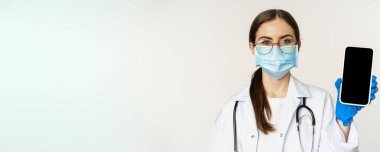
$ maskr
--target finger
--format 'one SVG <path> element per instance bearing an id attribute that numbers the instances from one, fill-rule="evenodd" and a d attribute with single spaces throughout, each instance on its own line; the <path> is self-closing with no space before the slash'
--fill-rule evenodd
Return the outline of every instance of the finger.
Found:
<path id="1" fill-rule="evenodd" d="M 375 99 L 375 95 L 371 95 L 370 99 L 371 101 Z"/>
<path id="2" fill-rule="evenodd" d="M 340 86 L 342 82 L 342 78 L 338 78 L 335 83 L 335 86 L 337 89 L 341 87 Z"/>
<path id="3" fill-rule="evenodd" d="M 373 88 L 371 90 L 371 94 L 373 94 L 373 95 L 378 91 L 378 87 Z"/>
<path id="4" fill-rule="evenodd" d="M 372 75 L 372 81 L 378 80 L 376 79 L 378 78 L 374 75 Z"/>
<path id="5" fill-rule="evenodd" d="M 360 111 L 362 108 L 362 106 L 356 106 L 357 111 Z"/>
<path id="6" fill-rule="evenodd" d="M 378 84 L 377 81 L 372 81 L 371 88 L 375 88 L 377 85 Z"/>

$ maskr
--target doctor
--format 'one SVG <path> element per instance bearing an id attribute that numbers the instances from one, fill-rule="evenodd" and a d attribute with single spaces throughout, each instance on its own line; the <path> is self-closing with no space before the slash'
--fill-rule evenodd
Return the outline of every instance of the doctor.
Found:
<path id="1" fill-rule="evenodd" d="M 251 26 L 249 37 L 249 46 L 255 57 L 256 65 L 261 67 L 253 74 L 251 84 L 245 86 L 228 99 L 224 104 L 217 116 L 213 125 L 209 152 L 234 152 L 235 142 L 234 130 L 236 129 L 236 147 L 238 152 L 299 152 L 303 151 L 326 152 L 354 152 L 358 151 L 358 133 L 353 118 L 361 108 L 357 106 L 342 105 L 339 100 L 333 101 L 329 93 L 325 90 L 312 85 L 306 84 L 300 81 L 289 72 L 291 68 L 296 67 L 298 59 L 298 53 L 301 45 L 299 29 L 295 20 L 289 13 L 283 10 L 275 9 L 271 9 L 260 13 L 254 20 Z M 310 108 L 314 116 L 315 123 L 313 132 L 313 120 L 311 112 L 305 108 L 299 110 L 299 123 L 296 122 L 296 110 L 303 102 L 303 98 L 305 98 L 305 105 Z M 371 100 L 373 100 L 377 91 L 377 86 L 376 77 L 373 76 L 371 95 Z M 341 79 L 339 78 L 335 84 L 339 94 Z M 234 110 L 236 112 L 235 117 L 236 123 L 234 128 L 233 119 Z M 297 124 L 301 127 L 297 130 Z M 235 110 L 236 100 L 238 103 Z"/>

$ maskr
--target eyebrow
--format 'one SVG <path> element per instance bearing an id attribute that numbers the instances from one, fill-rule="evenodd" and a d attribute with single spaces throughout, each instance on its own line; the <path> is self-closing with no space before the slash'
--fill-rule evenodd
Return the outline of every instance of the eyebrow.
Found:
<path id="1" fill-rule="evenodd" d="M 292 35 L 288 34 L 285 35 L 280 37 L 281 40 L 283 38 L 289 36 L 294 38 Z M 272 38 L 267 36 L 263 36 L 258 39 L 264 38 L 268 39 L 272 39 Z"/>

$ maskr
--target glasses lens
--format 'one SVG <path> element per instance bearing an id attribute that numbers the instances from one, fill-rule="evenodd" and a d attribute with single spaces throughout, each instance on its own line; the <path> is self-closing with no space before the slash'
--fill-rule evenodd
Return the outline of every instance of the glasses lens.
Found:
<path id="1" fill-rule="evenodd" d="M 292 46 L 296 44 L 296 41 L 294 39 L 290 38 L 284 38 L 286 39 L 282 39 L 280 42 L 280 45 L 283 46 Z"/>
<path id="2" fill-rule="evenodd" d="M 261 54 L 267 54 L 271 51 L 272 47 L 273 46 L 256 46 L 256 50 Z"/>
<path id="3" fill-rule="evenodd" d="M 292 53 L 298 50 L 296 50 L 296 45 L 292 45 L 294 46 L 281 46 L 280 48 L 283 53 L 288 53 L 286 54 Z"/>

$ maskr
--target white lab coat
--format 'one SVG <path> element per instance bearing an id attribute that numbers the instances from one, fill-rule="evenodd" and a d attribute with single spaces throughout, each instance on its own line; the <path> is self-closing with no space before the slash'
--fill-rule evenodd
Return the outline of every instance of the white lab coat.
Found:
<path id="1" fill-rule="evenodd" d="M 292 75 L 291 75 L 288 89 L 287 98 L 289 102 L 283 106 L 281 113 L 281 117 L 279 129 L 280 133 L 279 137 L 282 141 L 282 145 L 272 145 L 272 152 L 302 152 L 297 130 L 297 124 L 295 118 L 295 112 L 297 107 L 302 103 L 300 97 L 306 97 L 306 105 L 310 107 L 313 111 L 316 119 L 313 152 L 354 152 L 358 151 L 358 134 L 357 129 L 354 123 L 351 124 L 351 128 L 349 134 L 348 142 L 345 142 L 345 138 L 335 119 L 335 108 L 336 100 L 332 100 L 331 95 L 325 90 L 315 86 L 305 84 L 301 82 Z M 249 84 L 229 98 L 223 105 L 216 118 L 212 127 L 211 140 L 209 147 L 209 152 L 234 152 L 233 121 L 233 112 L 235 101 L 239 101 L 236 114 L 237 138 L 238 152 L 256 152 L 257 145 L 259 136 L 254 113 L 249 93 L 250 84 Z M 305 151 L 311 151 L 312 139 L 311 119 L 304 119 L 301 125 L 301 140 Z M 304 115 L 311 115 L 305 110 L 300 110 L 300 118 Z"/>

